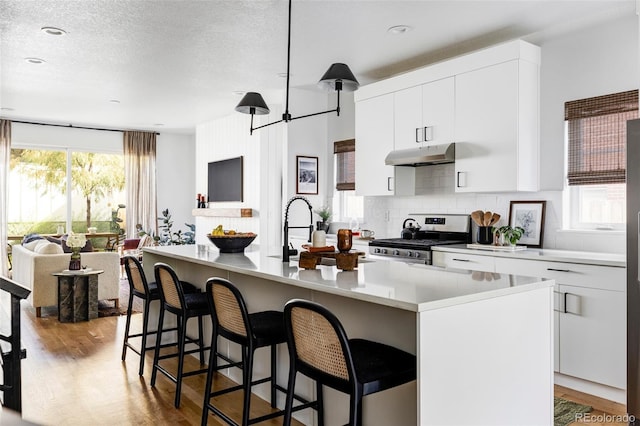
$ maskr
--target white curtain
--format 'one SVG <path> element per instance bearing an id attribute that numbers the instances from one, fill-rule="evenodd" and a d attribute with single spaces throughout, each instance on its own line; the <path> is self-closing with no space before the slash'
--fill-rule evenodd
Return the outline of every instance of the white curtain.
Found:
<path id="1" fill-rule="evenodd" d="M 8 250 L 7 246 L 8 242 L 7 206 L 8 192 L 8 181 L 11 146 L 11 121 L 7 120 L 0 120 L 0 266 L 0 276 L 8 277 L 9 268 L 8 267 Z"/>
<path id="2" fill-rule="evenodd" d="M 143 230 L 149 233 L 157 234 L 156 167 L 156 133 L 133 131 L 126 131 L 124 135 L 124 149 L 125 177 L 127 197 L 126 208 L 126 238 L 137 238 L 136 228 L 137 224 L 141 225 Z"/>

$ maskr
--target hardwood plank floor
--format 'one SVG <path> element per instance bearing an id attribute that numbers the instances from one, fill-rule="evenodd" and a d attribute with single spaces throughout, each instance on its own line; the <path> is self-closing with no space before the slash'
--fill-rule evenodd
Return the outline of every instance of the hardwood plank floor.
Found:
<path id="1" fill-rule="evenodd" d="M 591 426 L 614 425 L 628 425 L 628 421 L 623 421 L 626 413 L 626 406 L 622 404 L 587 394 L 582 393 L 559 385 L 554 385 L 554 393 L 556 397 L 560 397 L 578 403 L 591 406 L 593 409 L 589 414 L 588 420 L 572 422 L 570 426 L 578 426 L 588 424 Z"/>
<path id="2" fill-rule="evenodd" d="M 43 308 L 42 318 L 35 317 L 35 309 L 23 302 L 23 345 L 27 350 L 27 357 L 23 362 L 23 419 L 34 423 L 46 425 L 125 425 L 129 424 L 158 425 L 162 424 L 181 425 L 200 425 L 206 375 L 188 377 L 183 382 L 181 409 L 174 408 L 175 385 L 159 373 L 155 389 L 150 386 L 152 351 L 147 354 L 144 378 L 138 375 L 139 356 L 128 350 L 126 362 L 120 361 L 126 316 L 107 317 L 79 323 L 59 323 L 56 308 Z M 236 392 L 219 400 L 219 406 L 233 418 L 240 420 L 242 393 Z M 270 404 L 254 396 L 252 400 L 252 416 L 271 412 Z M 132 318 L 132 330 L 140 330 L 142 315 L 136 313 Z M 189 357 L 185 371 L 199 367 L 198 361 L 193 357 Z M 215 386 L 228 386 L 229 381 L 221 375 L 214 379 Z M 209 415 L 209 425 L 224 425 L 219 418 Z M 283 424 L 281 417 L 260 424 L 269 425 Z"/>
<path id="3" fill-rule="evenodd" d="M 155 388 L 150 387 L 152 351 L 148 352 L 144 377 L 137 376 L 139 356 L 129 350 L 125 363 L 120 360 L 126 316 L 109 317 L 78 323 L 59 323 L 56 308 L 43 308 L 43 317 L 37 318 L 31 305 L 23 302 L 23 344 L 27 351 L 27 357 L 23 362 L 23 419 L 34 423 L 46 425 L 125 425 L 129 424 L 156 425 L 200 425 L 205 379 L 204 375 L 184 379 L 181 409 L 174 409 L 175 384 L 159 374 Z M 593 406 L 592 419 L 600 415 L 624 415 L 626 406 L 555 385 L 555 395 L 569 400 Z M 237 420 L 241 418 L 241 392 L 218 399 L 219 406 Z M 252 417 L 270 412 L 270 404 L 254 396 L 252 400 Z M 140 330 L 142 316 L 138 314 L 132 316 L 132 330 Z M 229 381 L 221 375 L 214 380 L 216 386 L 228 386 Z M 195 369 L 200 365 L 192 356 L 188 361 L 187 369 Z M 590 422 L 589 425 L 624 425 L 624 422 Z M 223 425 L 220 419 L 209 414 L 209 425 Z M 277 425 L 282 423 L 282 417 L 260 424 Z M 586 423 L 574 422 L 573 426 Z"/>

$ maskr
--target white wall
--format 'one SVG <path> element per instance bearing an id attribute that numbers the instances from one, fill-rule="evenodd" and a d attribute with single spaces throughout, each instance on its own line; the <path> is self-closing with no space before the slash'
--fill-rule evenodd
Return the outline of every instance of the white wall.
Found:
<path id="1" fill-rule="evenodd" d="M 157 136 L 156 151 L 156 175 L 158 216 L 161 217 L 163 209 L 168 209 L 172 216 L 173 224 L 172 228 L 173 232 L 190 230 L 184 223 L 194 224 L 192 209 L 195 205 L 195 176 L 193 172 L 195 159 L 195 135 L 162 133 Z"/>

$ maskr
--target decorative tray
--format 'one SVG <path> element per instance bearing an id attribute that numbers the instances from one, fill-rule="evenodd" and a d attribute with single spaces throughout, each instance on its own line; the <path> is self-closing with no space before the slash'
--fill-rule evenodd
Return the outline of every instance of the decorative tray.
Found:
<path id="1" fill-rule="evenodd" d="M 92 268 L 83 268 L 85 269 L 76 270 L 72 270 L 66 269 L 62 271 L 63 273 L 68 274 L 66 273 L 75 274 L 84 274 L 90 272 L 94 271 L 93 270 Z"/>
<path id="2" fill-rule="evenodd" d="M 516 251 L 526 250 L 527 246 L 520 245 L 512 246 L 498 246 L 494 245 L 472 244 L 467 244 L 467 248 L 476 249 L 496 251 L 505 251 L 509 252 Z"/>

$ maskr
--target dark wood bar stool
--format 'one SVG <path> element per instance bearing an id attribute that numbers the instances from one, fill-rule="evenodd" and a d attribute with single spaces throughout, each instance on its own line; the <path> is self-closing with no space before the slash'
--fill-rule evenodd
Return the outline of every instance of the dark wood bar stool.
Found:
<path id="1" fill-rule="evenodd" d="M 296 299 L 288 302 L 285 306 L 284 313 L 290 357 L 290 369 L 284 421 L 284 426 L 289 426 L 291 422 L 296 376 L 298 372 L 316 381 L 317 400 L 306 405 L 317 410 L 318 425 L 324 425 L 322 386 L 325 385 L 350 395 L 349 426 L 361 426 L 363 422 L 362 413 L 362 397 L 377 392 L 416 380 L 416 357 L 404 351 L 384 344 L 363 339 L 349 339 L 337 317 L 324 307 L 314 302 Z"/>
<path id="2" fill-rule="evenodd" d="M 207 281 L 206 292 L 212 312 L 213 327 L 212 340 L 202 417 L 202 426 L 206 425 L 210 410 L 229 424 L 237 425 L 232 419 L 212 404 L 211 399 L 217 396 L 242 389 L 244 393 L 242 416 L 242 425 L 252 424 L 283 415 L 284 411 L 282 410 L 255 418 L 249 419 L 251 392 L 252 386 L 270 381 L 271 391 L 271 406 L 276 409 L 276 390 L 286 393 L 286 389 L 276 383 L 277 374 L 276 365 L 276 348 L 278 344 L 287 342 L 283 319 L 283 313 L 279 311 L 263 311 L 249 314 L 244 300 L 239 290 L 230 281 L 219 278 L 212 278 Z M 243 384 L 216 391 L 211 393 L 212 382 L 215 371 L 230 367 L 237 367 L 243 369 Z M 270 362 L 271 366 L 270 377 L 263 378 L 258 380 L 252 381 L 254 357 L 255 349 L 270 346 L 271 356 Z M 217 340 L 219 336 L 242 346 L 242 361 L 235 361 L 217 352 Z M 217 358 L 224 360 L 227 364 L 217 365 Z"/>
<path id="3" fill-rule="evenodd" d="M 151 382 L 151 387 L 155 386 L 158 370 L 176 384 L 175 408 L 179 408 L 180 405 L 182 378 L 207 372 L 206 367 L 184 373 L 184 359 L 185 355 L 199 352 L 200 364 L 204 367 L 204 350 L 210 350 L 209 346 L 205 347 L 203 340 L 203 324 L 202 317 L 211 315 L 206 293 L 185 293 L 175 272 L 168 264 L 158 263 L 153 266 L 156 280 L 160 296 L 162 308 L 160 311 Z M 177 320 L 177 342 L 170 344 L 162 344 L 163 325 L 165 312 L 173 313 Z M 198 318 L 198 338 L 187 337 L 187 323 L 190 318 Z M 178 357 L 178 368 L 175 376 L 168 370 L 160 364 L 161 360 Z M 177 352 L 160 355 L 160 348 L 171 346 L 177 346 Z M 186 350 L 186 344 L 196 344 L 196 349 Z"/>
<path id="4" fill-rule="evenodd" d="M 122 361 L 126 360 L 127 347 L 140 356 L 139 371 L 139 375 L 143 376 L 146 351 L 155 349 L 155 345 L 147 347 L 147 335 L 157 334 L 157 331 L 148 331 L 149 313 L 149 309 L 152 301 L 156 300 L 160 300 L 160 295 L 157 287 L 156 282 L 148 282 L 140 262 L 136 256 L 124 256 L 122 259 L 130 289 L 122 354 Z M 134 296 L 143 300 L 144 304 L 142 332 L 138 333 L 130 333 L 130 327 Z M 192 284 L 187 282 L 181 281 L 182 287 L 185 293 L 196 293 L 200 290 Z M 132 345 L 129 339 L 141 337 L 141 342 L 139 347 Z M 164 329 L 164 331 L 176 331 L 178 328 Z"/>

